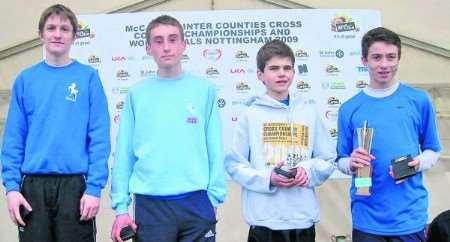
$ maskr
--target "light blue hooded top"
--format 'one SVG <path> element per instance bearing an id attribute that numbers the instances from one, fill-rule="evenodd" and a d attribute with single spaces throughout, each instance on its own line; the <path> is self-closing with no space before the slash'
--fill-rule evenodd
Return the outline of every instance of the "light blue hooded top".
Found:
<path id="1" fill-rule="evenodd" d="M 267 95 L 263 95 L 251 99 L 248 107 L 239 118 L 234 130 L 232 147 L 227 153 L 225 161 L 226 170 L 233 180 L 242 186 L 242 207 L 244 218 L 249 225 L 262 226 L 275 230 L 304 229 L 310 227 L 319 220 L 320 211 L 314 188 L 325 182 L 335 169 L 333 163 L 336 157 L 335 149 L 329 131 L 320 116 L 316 107 L 300 97 L 291 97 L 288 105 L 280 102 Z M 301 160 L 295 167 L 303 167 L 308 177 L 309 181 L 306 185 L 287 188 L 278 187 L 271 185 L 271 174 L 276 163 L 286 160 L 289 154 L 300 154 Z"/>

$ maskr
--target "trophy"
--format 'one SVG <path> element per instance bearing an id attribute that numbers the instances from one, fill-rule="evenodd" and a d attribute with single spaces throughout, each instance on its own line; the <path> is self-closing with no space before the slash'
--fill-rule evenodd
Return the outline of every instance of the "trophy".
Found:
<path id="1" fill-rule="evenodd" d="M 307 126 L 299 125 L 295 125 L 291 123 L 289 127 L 283 127 L 286 128 L 290 131 L 283 141 L 286 143 L 283 147 L 280 158 L 284 159 L 284 163 L 282 167 L 276 167 L 274 170 L 277 174 L 285 177 L 289 179 L 295 178 L 297 170 L 298 164 L 303 161 L 307 159 L 308 155 L 308 141 L 309 135 Z"/>
<path id="2" fill-rule="evenodd" d="M 355 182 L 356 192 L 357 195 L 366 196 L 371 196 L 370 189 L 372 182 L 371 178 L 372 170 L 372 166 L 366 166 L 357 169 L 356 174 Z M 366 119 L 362 128 L 357 128 L 358 144 L 359 147 L 370 153 L 371 149 L 373 134 L 373 128 L 368 128 L 368 123 Z"/>
<path id="3" fill-rule="evenodd" d="M 295 178 L 296 172 L 296 170 L 294 169 L 297 165 L 302 159 L 300 155 L 299 154 L 295 154 L 291 153 L 289 154 L 288 154 L 285 162 L 283 166 L 281 167 L 276 167 L 274 170 L 276 173 L 290 179 L 293 178 Z"/>

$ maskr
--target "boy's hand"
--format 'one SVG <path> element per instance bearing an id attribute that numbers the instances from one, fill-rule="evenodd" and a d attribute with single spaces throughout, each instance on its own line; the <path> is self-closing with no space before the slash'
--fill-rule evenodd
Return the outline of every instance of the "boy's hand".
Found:
<path id="1" fill-rule="evenodd" d="M 376 158 L 375 157 L 367 152 L 367 151 L 361 148 L 357 148 L 351 153 L 350 160 L 350 168 L 352 172 L 356 171 L 356 169 L 364 167 L 370 165 L 372 160 Z"/>
<path id="2" fill-rule="evenodd" d="M 293 186 L 307 186 L 309 182 L 309 178 L 306 172 L 303 167 L 297 167 L 296 170 L 296 174 L 293 182 Z"/>
<path id="3" fill-rule="evenodd" d="M 412 161 L 408 162 L 408 166 L 410 167 L 414 167 L 414 168 L 416 172 L 419 168 L 420 166 L 420 161 L 416 156 Z M 393 171 L 392 166 L 389 166 L 389 174 L 394 180 L 394 175 Z M 407 178 L 406 178 L 404 179 L 403 179 L 395 181 L 396 184 L 400 184 L 407 180 Z"/>
<path id="4" fill-rule="evenodd" d="M 271 185 L 279 187 L 289 187 L 293 186 L 293 183 L 294 179 L 289 179 L 283 176 L 278 174 L 273 170 L 272 170 L 270 178 L 270 181 Z"/>
<path id="5" fill-rule="evenodd" d="M 415 157 L 412 161 L 408 162 L 408 166 L 410 167 L 414 167 L 415 171 L 418 171 L 420 167 L 420 161 L 418 157 Z"/>
<path id="6" fill-rule="evenodd" d="M 30 205 L 19 191 L 10 191 L 5 195 L 7 196 L 7 200 L 9 215 L 11 219 L 16 225 L 21 224 L 19 225 L 25 226 L 26 225 L 22 218 L 20 214 L 20 208 L 22 205 L 26 209 L 31 212 L 32 210 L 31 206 Z"/>
<path id="7" fill-rule="evenodd" d="M 131 219 L 128 214 L 122 214 L 117 216 L 116 217 L 112 228 L 111 235 L 111 239 L 116 242 L 123 242 L 120 237 L 120 233 L 121 229 L 129 225 L 136 234 L 137 226 Z"/>
<path id="8" fill-rule="evenodd" d="M 85 194 L 81 197 L 80 204 L 80 221 L 86 221 L 91 219 L 95 217 L 97 214 L 99 210 L 100 204 L 100 199 L 97 197 L 91 195 Z"/>
<path id="9" fill-rule="evenodd" d="M 283 187 L 291 187 L 294 179 L 290 179 L 278 174 L 273 170 L 272 170 L 270 178 L 270 183 L 272 186 Z M 283 162 L 278 162 L 276 165 L 277 168 L 281 168 L 284 164 Z"/>

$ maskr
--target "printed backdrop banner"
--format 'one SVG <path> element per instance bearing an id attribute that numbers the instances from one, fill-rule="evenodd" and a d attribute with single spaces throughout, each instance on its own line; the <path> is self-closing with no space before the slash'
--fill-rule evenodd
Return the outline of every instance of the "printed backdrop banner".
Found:
<path id="1" fill-rule="evenodd" d="M 338 108 L 346 100 L 368 84 L 368 71 L 361 63 L 361 46 L 360 41 L 365 32 L 381 25 L 380 12 L 367 10 L 316 10 L 292 9 L 285 10 L 188 11 L 184 12 L 152 12 L 117 14 L 83 15 L 79 16 L 80 29 L 71 52 L 72 57 L 97 69 L 100 75 L 108 98 L 111 121 L 112 150 L 114 151 L 120 116 L 129 87 L 139 81 L 156 75 L 157 67 L 151 56 L 147 55 L 145 49 L 145 32 L 147 24 L 154 18 L 163 14 L 174 16 L 183 24 L 185 37 L 188 45 L 182 60 L 184 70 L 208 79 L 217 86 L 219 106 L 223 123 L 225 151 L 230 148 L 233 127 L 245 106 L 245 102 L 249 97 L 266 91 L 263 85 L 256 77 L 256 52 L 266 42 L 273 39 L 283 40 L 293 49 L 295 56 L 295 76 L 290 90 L 304 96 L 312 103 L 316 103 L 323 118 L 329 127 L 330 134 L 335 140 L 337 134 L 336 125 Z"/>

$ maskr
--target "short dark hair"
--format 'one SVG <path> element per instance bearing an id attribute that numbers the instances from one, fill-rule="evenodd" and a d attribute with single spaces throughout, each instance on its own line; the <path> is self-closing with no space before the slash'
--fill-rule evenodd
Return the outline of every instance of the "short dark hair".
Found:
<path id="1" fill-rule="evenodd" d="M 41 15 L 38 26 L 39 32 L 42 33 L 44 29 L 44 26 L 48 18 L 53 14 L 66 17 L 70 22 L 73 28 L 73 32 L 75 37 L 78 30 L 78 22 L 76 16 L 72 11 L 71 9 L 61 4 L 56 4 L 49 7 L 45 10 L 43 12 Z"/>
<path id="2" fill-rule="evenodd" d="M 258 52 L 257 55 L 256 59 L 257 63 L 257 67 L 259 71 L 263 72 L 267 62 L 268 61 L 273 57 L 275 56 L 282 57 L 289 57 L 292 63 L 293 66 L 295 62 L 295 59 L 294 54 L 292 50 L 287 44 L 280 40 L 276 39 L 275 39 L 268 42 L 261 47 Z"/>
<path id="3" fill-rule="evenodd" d="M 400 60 L 401 54 L 401 41 L 399 35 L 394 32 L 386 28 L 382 27 L 377 27 L 367 32 L 363 37 L 361 43 L 362 51 L 362 55 L 365 60 L 366 58 L 367 60 L 369 47 L 376 42 L 384 42 L 387 44 L 391 44 L 397 46 L 398 50 L 398 57 Z"/>
<path id="4" fill-rule="evenodd" d="M 178 28 L 180 33 L 181 38 L 184 42 L 184 33 L 183 28 L 180 22 L 175 18 L 171 16 L 167 15 L 162 15 L 154 19 L 147 25 L 146 32 L 146 41 L 147 45 L 150 44 L 150 34 L 152 29 L 159 25 L 170 25 Z"/>

